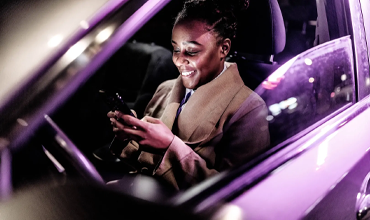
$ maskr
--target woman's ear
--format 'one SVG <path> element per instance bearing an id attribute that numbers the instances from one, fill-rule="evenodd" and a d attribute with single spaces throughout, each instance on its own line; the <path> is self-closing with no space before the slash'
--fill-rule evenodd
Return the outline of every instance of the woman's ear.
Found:
<path id="1" fill-rule="evenodd" d="M 230 52 L 231 46 L 231 40 L 228 38 L 224 39 L 221 43 L 221 58 L 225 58 L 228 54 Z"/>

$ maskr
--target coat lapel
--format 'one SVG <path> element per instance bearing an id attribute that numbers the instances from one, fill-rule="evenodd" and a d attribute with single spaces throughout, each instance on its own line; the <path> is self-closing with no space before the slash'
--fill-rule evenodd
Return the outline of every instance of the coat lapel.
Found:
<path id="1" fill-rule="evenodd" d="M 177 136 L 188 144 L 195 144 L 203 141 L 208 138 L 211 133 L 216 127 L 217 123 L 229 104 L 237 93 L 244 85 L 243 81 L 241 79 L 237 70 L 237 66 L 234 64 L 227 63 L 227 69 L 220 77 L 198 88 L 194 94 L 190 98 L 178 118 L 177 122 L 178 132 Z M 173 123 L 176 115 L 176 111 L 179 105 L 178 104 L 176 110 L 171 107 L 167 113 L 172 117 L 167 121 Z M 178 95 L 172 94 L 172 95 L 176 96 L 178 103 L 180 102 L 184 94 L 182 90 L 182 96 L 180 96 L 180 101 Z M 183 88 L 182 84 L 177 86 Z"/>

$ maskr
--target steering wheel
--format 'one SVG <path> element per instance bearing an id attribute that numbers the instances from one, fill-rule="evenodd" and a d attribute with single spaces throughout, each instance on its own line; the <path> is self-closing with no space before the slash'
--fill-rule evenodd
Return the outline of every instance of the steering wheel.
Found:
<path id="1" fill-rule="evenodd" d="M 44 116 L 46 123 L 43 129 L 44 134 L 43 137 L 43 147 L 48 151 L 55 157 L 57 161 L 62 163 L 62 166 L 70 172 L 74 172 L 81 176 L 84 180 L 100 185 L 104 185 L 105 183 L 103 179 L 94 166 L 85 156 L 73 143 L 67 136 L 51 118 L 47 115 Z M 54 161 L 51 162 L 55 163 Z"/>
<path id="2" fill-rule="evenodd" d="M 74 144 L 67 136 L 49 116 L 45 114 L 46 125 L 43 130 L 44 134 L 44 142 L 48 144 L 43 145 L 53 156 L 57 157 L 57 160 L 61 162 L 63 167 L 67 170 L 67 173 L 72 172 L 80 176 L 89 183 L 94 183 L 99 185 L 103 185 L 120 192 L 145 200 L 155 202 L 161 202 L 168 201 L 168 198 L 172 197 L 177 192 L 155 179 L 151 177 L 139 174 L 129 174 L 125 175 L 119 180 L 110 182 L 106 185 L 105 182 L 94 166 Z"/>

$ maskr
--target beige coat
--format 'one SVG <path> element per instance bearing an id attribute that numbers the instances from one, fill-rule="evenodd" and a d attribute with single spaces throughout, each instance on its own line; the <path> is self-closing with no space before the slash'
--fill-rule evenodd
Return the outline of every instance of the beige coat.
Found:
<path id="1" fill-rule="evenodd" d="M 121 154 L 122 158 L 129 158 L 137 161 L 141 169 L 147 169 L 156 176 L 163 179 L 178 189 L 183 189 L 195 184 L 215 174 L 232 166 L 245 163 L 269 146 L 269 139 L 268 124 L 266 119 L 267 111 L 264 101 L 254 92 L 245 86 L 239 75 L 236 64 L 226 63 L 227 69 L 220 77 L 198 88 L 188 101 L 182 111 L 177 120 L 175 120 L 177 110 L 185 94 L 185 89 L 182 84 L 181 77 L 162 83 L 149 103 L 146 109 L 146 114 L 158 118 L 171 129 L 176 136 L 164 155 L 158 155 L 140 151 L 137 143 L 129 144 Z"/>

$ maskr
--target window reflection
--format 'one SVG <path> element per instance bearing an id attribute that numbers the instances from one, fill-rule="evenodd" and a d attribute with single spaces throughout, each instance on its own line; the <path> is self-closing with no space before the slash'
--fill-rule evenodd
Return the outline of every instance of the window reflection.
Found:
<path id="1" fill-rule="evenodd" d="M 276 145 L 298 133 L 347 104 L 352 102 L 353 98 L 353 77 L 351 45 L 349 36 L 329 42 L 307 51 L 292 59 L 275 72 L 263 83 L 255 90 L 265 101 L 269 109 L 269 117 L 265 119 L 269 121 L 272 146 Z"/>

